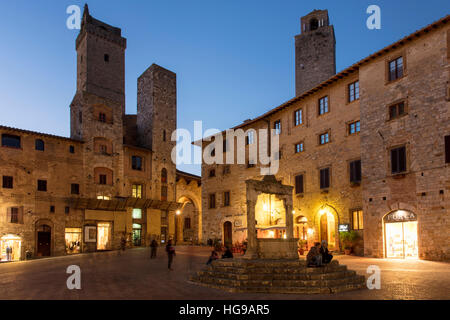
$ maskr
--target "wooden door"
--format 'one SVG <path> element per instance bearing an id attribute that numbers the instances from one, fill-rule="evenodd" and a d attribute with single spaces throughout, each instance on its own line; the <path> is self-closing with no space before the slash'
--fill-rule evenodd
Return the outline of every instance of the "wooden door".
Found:
<path id="1" fill-rule="evenodd" d="M 320 219 L 320 240 L 326 240 L 328 243 L 328 223 L 327 214 L 323 214 Z"/>

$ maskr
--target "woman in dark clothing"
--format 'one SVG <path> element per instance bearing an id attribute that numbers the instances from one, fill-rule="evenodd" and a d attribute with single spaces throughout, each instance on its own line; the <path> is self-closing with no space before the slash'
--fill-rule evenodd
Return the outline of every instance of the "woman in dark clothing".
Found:
<path id="1" fill-rule="evenodd" d="M 168 257 L 168 269 L 172 271 L 173 270 L 171 266 L 172 266 L 173 258 L 176 255 L 174 247 L 172 245 L 172 240 L 169 240 L 166 246 L 166 250 Z"/>
<path id="2" fill-rule="evenodd" d="M 320 249 L 320 253 L 322 256 L 322 263 L 326 264 L 330 263 L 333 257 L 334 256 L 330 254 L 328 250 L 327 243 L 325 240 L 322 240 L 322 241 Z"/>

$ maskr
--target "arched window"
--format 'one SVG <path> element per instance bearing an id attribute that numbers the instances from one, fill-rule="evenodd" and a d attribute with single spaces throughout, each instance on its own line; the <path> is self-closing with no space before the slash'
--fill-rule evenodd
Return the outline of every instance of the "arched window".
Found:
<path id="1" fill-rule="evenodd" d="M 44 151 L 44 147 L 45 147 L 44 141 L 40 139 L 36 139 L 35 142 L 35 150 Z"/>
<path id="2" fill-rule="evenodd" d="M 167 183 L 167 171 L 164 167 L 161 172 L 161 183 Z"/>
<path id="3" fill-rule="evenodd" d="M 312 31 L 318 29 L 319 23 L 317 19 L 314 18 L 310 20 L 310 31 Z"/>

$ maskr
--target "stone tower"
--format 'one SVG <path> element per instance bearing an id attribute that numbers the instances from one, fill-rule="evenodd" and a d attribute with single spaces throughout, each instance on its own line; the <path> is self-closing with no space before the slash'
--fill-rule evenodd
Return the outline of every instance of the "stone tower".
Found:
<path id="1" fill-rule="evenodd" d="M 295 68 L 296 96 L 298 96 L 336 74 L 335 49 L 335 36 L 333 26 L 329 24 L 328 10 L 315 10 L 301 18 L 301 34 L 295 36 Z"/>
<path id="2" fill-rule="evenodd" d="M 169 198 L 168 200 L 175 200 L 170 198 L 170 195 L 175 193 L 176 164 L 172 162 L 171 157 L 172 149 L 175 148 L 176 142 L 171 140 L 171 135 L 177 127 L 177 118 L 176 120 L 177 109 L 176 74 L 153 63 L 138 79 L 137 108 L 137 123 L 138 139 L 139 145 L 152 150 L 152 177 L 160 177 L 163 168 L 167 170 L 167 183 Z M 157 179 L 156 184 L 160 183 L 162 179 Z M 159 188 L 154 188 L 155 192 Z"/>
<path id="3" fill-rule="evenodd" d="M 93 197 L 101 195 L 108 197 L 113 197 L 120 194 L 123 177 L 123 121 L 125 109 L 125 59 L 126 39 L 121 36 L 121 29 L 111 26 L 92 17 L 89 12 L 88 6 L 85 5 L 80 31 L 76 40 L 77 62 L 77 90 L 71 105 L 71 138 L 84 141 L 84 159 L 87 178 L 86 191 L 87 195 Z M 101 184 L 97 181 L 100 175 L 107 175 L 107 184 Z"/>

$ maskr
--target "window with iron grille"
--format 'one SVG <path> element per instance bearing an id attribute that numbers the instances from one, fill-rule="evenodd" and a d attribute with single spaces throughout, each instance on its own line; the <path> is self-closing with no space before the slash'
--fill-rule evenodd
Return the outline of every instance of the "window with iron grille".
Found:
<path id="1" fill-rule="evenodd" d="M 297 126 L 303 123 L 302 114 L 302 109 L 299 109 L 294 112 L 294 125 Z"/>
<path id="2" fill-rule="evenodd" d="M 393 81 L 402 77 L 403 77 L 404 73 L 404 68 L 403 57 L 399 57 L 389 62 L 389 81 Z"/>
<path id="3" fill-rule="evenodd" d="M 5 188 L 12 189 L 13 187 L 13 177 L 11 176 L 3 176 L 2 187 Z"/>
<path id="4" fill-rule="evenodd" d="M 348 90 L 349 95 L 348 97 L 348 101 L 351 102 L 352 102 L 359 99 L 359 81 L 357 81 L 350 84 L 349 83 Z"/>
<path id="5" fill-rule="evenodd" d="M 348 131 L 350 135 L 360 132 L 360 121 L 355 121 L 357 122 L 350 123 L 348 127 Z"/>
<path id="6" fill-rule="evenodd" d="M 40 191 L 47 191 L 47 181 L 45 180 L 38 180 L 37 183 L 37 190 Z"/>
<path id="7" fill-rule="evenodd" d="M 350 182 L 353 183 L 360 183 L 361 181 L 361 160 L 354 160 L 356 161 L 351 161 L 349 165 L 350 167 Z"/>
<path id="8" fill-rule="evenodd" d="M 304 178 L 303 174 L 302 174 L 295 176 L 295 190 L 296 194 L 300 194 L 304 193 Z"/>
<path id="9" fill-rule="evenodd" d="M 330 170 L 329 168 L 325 168 L 320 170 L 320 189 L 325 189 L 330 187 Z"/>
<path id="10" fill-rule="evenodd" d="M 321 115 L 326 113 L 329 112 L 328 96 L 326 96 L 324 97 L 319 99 L 318 114 Z"/>
<path id="11" fill-rule="evenodd" d="M 392 174 L 396 174 L 406 172 L 406 147 L 402 146 L 404 147 L 395 148 L 391 150 L 391 172 Z"/>

